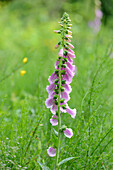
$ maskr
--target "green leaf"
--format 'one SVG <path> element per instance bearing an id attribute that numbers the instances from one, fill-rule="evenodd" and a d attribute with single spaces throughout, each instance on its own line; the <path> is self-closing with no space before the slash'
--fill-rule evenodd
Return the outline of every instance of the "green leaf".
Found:
<path id="1" fill-rule="evenodd" d="M 60 161 L 58 165 L 60 166 L 61 164 L 65 164 L 64 163 L 73 159 L 78 159 L 80 157 L 70 157 L 68 158 L 67 158 L 61 161 L 61 163 Z"/>
<path id="2" fill-rule="evenodd" d="M 58 132 L 53 128 L 55 135 L 58 136 Z"/>
<path id="3" fill-rule="evenodd" d="M 37 162 L 40 166 L 42 169 L 43 170 L 50 170 L 49 167 L 46 166 L 37 160 Z"/>

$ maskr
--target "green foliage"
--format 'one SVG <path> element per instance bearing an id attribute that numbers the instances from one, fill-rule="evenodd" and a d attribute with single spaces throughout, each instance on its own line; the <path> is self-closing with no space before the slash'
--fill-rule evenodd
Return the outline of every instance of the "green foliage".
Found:
<path id="1" fill-rule="evenodd" d="M 76 56 L 75 63 L 77 67 L 77 73 L 72 82 L 72 88 L 71 99 L 69 102 L 70 108 L 77 108 L 77 114 L 74 120 L 67 114 L 61 117 L 65 125 L 70 124 L 75 135 L 70 139 L 62 137 L 59 162 L 70 157 L 79 157 L 79 159 L 73 159 L 60 165 L 61 169 L 65 169 L 78 170 L 83 168 L 88 170 L 91 169 L 113 169 L 113 149 L 112 145 L 113 139 L 113 90 L 112 86 L 113 82 L 113 61 L 112 44 L 111 40 L 113 32 L 111 19 L 109 19 L 106 26 L 102 25 L 101 30 L 96 36 L 88 26 L 88 22 L 93 16 L 94 8 L 90 0 L 88 1 L 65 1 L 67 2 L 61 1 L 57 4 L 52 1 L 36 1 L 16 0 L 2 6 L 0 2 L 0 15 L 0 80 L 10 74 L 5 80 L 0 82 L 0 165 L 0 169 L 40 169 L 40 166 L 37 162 L 37 160 L 51 169 L 54 167 L 55 158 L 48 157 L 47 153 L 47 149 L 57 137 L 57 132 L 52 128 L 50 123 L 51 113 L 45 106 L 45 101 L 47 97 L 46 87 L 48 83 L 48 78 L 52 73 L 54 69 L 54 65 L 57 58 L 58 51 L 53 48 L 59 40 L 58 36 L 54 35 L 53 30 L 58 28 L 57 23 L 59 17 L 65 9 L 70 14 L 70 18 L 72 18 L 72 27 L 73 37 L 72 41 L 75 47 L 75 52 Z M 22 64 L 22 60 L 24 57 L 28 57 L 28 63 L 22 66 L 13 73 L 12 71 Z M 20 71 L 22 68 L 28 72 L 22 77 L 20 75 Z"/>

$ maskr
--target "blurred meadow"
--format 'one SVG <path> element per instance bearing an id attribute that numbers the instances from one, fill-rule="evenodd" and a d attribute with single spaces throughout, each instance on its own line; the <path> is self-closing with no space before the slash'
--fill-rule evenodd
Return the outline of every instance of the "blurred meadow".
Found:
<path id="1" fill-rule="evenodd" d="M 89 170 L 112 170 L 113 168 L 113 53 L 112 49 L 113 45 L 113 0 L 101 0 L 101 9 L 103 13 L 102 22 L 100 30 L 96 32 L 87 24 L 95 19 L 95 2 L 91 0 L 59 0 L 55 1 L 51 0 L 1 0 L 0 3 L 0 169 L 15 169 L 41 169 L 37 161 L 37 160 L 48 166 L 53 170 L 54 162 L 55 158 L 50 158 L 47 154 L 47 148 L 56 139 L 53 133 L 53 129 L 50 123 L 51 114 L 50 110 L 46 108 L 45 103 L 47 96 L 46 87 L 49 83 L 48 78 L 54 71 L 54 65 L 58 56 L 58 51 L 54 47 L 60 39 L 59 35 L 54 34 L 53 30 L 59 29 L 58 23 L 64 12 L 66 11 L 69 15 L 71 19 L 73 36 L 72 41 L 75 48 L 76 59 L 73 60 L 77 68 L 77 72 L 71 84 L 72 89 L 71 96 L 69 103 L 70 106 L 77 109 L 77 114 L 73 121 L 67 113 L 62 119 L 65 123 L 72 127 L 74 135 L 71 139 L 62 139 L 60 154 L 60 161 L 68 157 L 73 156 L 79 158 L 61 165 L 61 170 L 78 170 L 82 169 Z M 28 61 L 26 64 L 21 63 L 24 57 L 27 57 Z M 21 70 L 25 70 L 26 74 L 23 76 L 19 75 Z"/>

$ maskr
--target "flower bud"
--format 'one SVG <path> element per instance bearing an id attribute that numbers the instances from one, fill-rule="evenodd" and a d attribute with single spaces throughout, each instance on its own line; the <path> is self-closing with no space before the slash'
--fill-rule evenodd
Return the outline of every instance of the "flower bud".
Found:
<path id="1" fill-rule="evenodd" d="M 69 30 L 71 30 L 71 27 L 66 28 Z"/>
<path id="2" fill-rule="evenodd" d="M 66 38 L 72 38 L 72 36 L 70 35 L 66 35 Z"/>
<path id="3" fill-rule="evenodd" d="M 54 32 L 60 34 L 62 32 L 59 30 L 54 30 Z"/>
<path id="4" fill-rule="evenodd" d="M 73 24 L 68 24 L 69 27 L 73 26 L 71 25 Z"/>
<path id="5" fill-rule="evenodd" d="M 72 32 L 68 30 L 68 34 L 71 35 L 72 35 Z"/>

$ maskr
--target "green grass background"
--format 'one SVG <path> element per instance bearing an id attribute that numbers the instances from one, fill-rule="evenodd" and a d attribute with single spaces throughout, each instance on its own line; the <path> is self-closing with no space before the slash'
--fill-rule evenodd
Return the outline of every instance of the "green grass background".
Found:
<path id="1" fill-rule="evenodd" d="M 54 2 L 50 0 L 44 4 L 39 1 L 18 1 L 16 0 L 8 3 L 0 2 L 0 80 L 4 79 L 7 75 L 11 75 L 3 81 L 0 82 L 0 169 L 40 169 L 37 160 L 50 167 L 50 169 L 54 169 L 55 158 L 48 157 L 47 153 L 47 149 L 56 139 L 54 132 L 49 120 L 52 115 L 45 105 L 45 101 L 47 97 L 46 87 L 48 84 L 48 78 L 54 70 L 54 65 L 58 55 L 58 50 L 54 49 L 55 44 L 60 40 L 60 36 L 53 33 L 53 29 L 59 29 L 58 22 L 64 11 L 68 12 L 72 21 L 73 26 L 72 27 L 73 36 L 72 43 L 75 47 L 76 58 L 74 62 L 77 67 L 77 73 L 73 79 L 72 85 L 71 100 L 68 102 L 71 108 L 76 108 L 78 112 L 74 120 L 67 114 L 62 115 L 62 124 L 65 124 L 73 129 L 74 134 L 71 139 L 64 138 L 62 134 L 60 157 L 59 161 L 72 156 L 77 157 L 77 159 L 74 159 L 62 165 L 60 169 L 67 169 L 71 170 L 80 169 L 93 169 L 97 170 L 104 169 L 113 169 L 113 85 L 113 52 L 112 54 L 113 21 L 110 17 L 106 25 L 102 24 L 101 30 L 98 34 L 94 34 L 91 28 L 88 27 L 88 21 L 94 19 L 94 4 L 92 4 L 90 0 L 81 2 L 62 1 L 60 4 L 54 4 Z M 28 57 L 28 63 L 21 66 L 21 68 L 16 71 L 14 71 L 22 62 L 23 57 Z M 22 78 L 20 75 L 20 70 L 25 69 L 27 72 Z M 26 149 L 30 141 L 30 145 L 27 151 Z"/>

